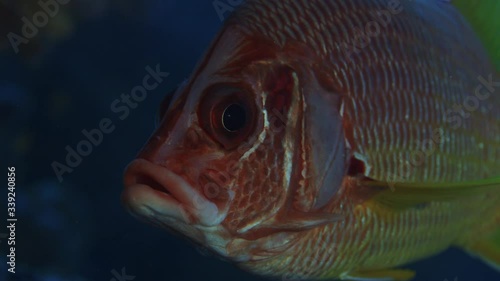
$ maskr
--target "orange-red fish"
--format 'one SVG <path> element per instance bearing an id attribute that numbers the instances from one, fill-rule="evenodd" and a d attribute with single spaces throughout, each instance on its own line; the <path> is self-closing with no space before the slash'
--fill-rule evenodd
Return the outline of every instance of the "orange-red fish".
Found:
<path id="1" fill-rule="evenodd" d="M 469 25 L 448 1 L 422 0 L 405 1 L 359 0 L 250 0 L 241 5 L 226 23 L 188 81 L 161 104 L 161 121 L 157 130 L 125 173 L 124 203 L 134 215 L 184 236 L 250 271 L 264 276 L 311 279 L 388 280 L 408 280 L 414 272 L 398 268 L 406 263 L 433 255 L 451 246 L 462 247 L 498 267 L 500 250 L 498 233 L 500 214 L 500 80 L 484 48 Z"/>

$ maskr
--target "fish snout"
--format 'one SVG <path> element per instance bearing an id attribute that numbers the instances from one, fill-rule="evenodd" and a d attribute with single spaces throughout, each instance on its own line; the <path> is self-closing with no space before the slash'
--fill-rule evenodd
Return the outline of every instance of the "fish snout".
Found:
<path id="1" fill-rule="evenodd" d="M 211 202 L 202 194 L 188 183 L 185 179 L 165 167 L 142 158 L 138 158 L 130 163 L 125 171 L 124 178 L 124 182 L 125 188 L 122 194 L 122 201 L 132 214 L 146 220 L 156 222 L 160 220 L 164 223 L 173 225 L 177 220 L 186 224 L 198 224 L 206 226 L 213 226 L 221 223 L 224 217 L 219 211 L 217 206 Z"/>

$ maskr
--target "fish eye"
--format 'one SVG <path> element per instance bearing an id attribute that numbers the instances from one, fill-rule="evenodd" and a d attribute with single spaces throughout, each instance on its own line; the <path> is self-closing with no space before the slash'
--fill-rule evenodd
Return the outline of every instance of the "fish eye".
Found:
<path id="1" fill-rule="evenodd" d="M 246 111 L 244 107 L 240 104 L 231 104 L 226 107 L 222 115 L 221 121 L 224 128 L 229 132 L 236 132 L 244 127 L 246 123 Z"/>
<path id="2" fill-rule="evenodd" d="M 250 91 L 226 85 L 217 85 L 208 88 L 205 92 L 198 109 L 198 119 L 202 128 L 216 141 L 222 145 L 225 149 L 232 149 L 236 147 L 252 134 L 256 123 L 256 107 Z"/>

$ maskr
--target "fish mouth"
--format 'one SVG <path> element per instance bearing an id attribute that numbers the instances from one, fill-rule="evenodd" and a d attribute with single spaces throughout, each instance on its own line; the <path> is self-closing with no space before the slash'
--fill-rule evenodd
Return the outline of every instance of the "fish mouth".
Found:
<path id="1" fill-rule="evenodd" d="M 122 194 L 122 201 L 124 204 L 133 215 L 146 220 L 165 222 L 179 221 L 186 224 L 199 224 L 205 226 L 213 226 L 221 223 L 225 216 L 220 213 L 216 205 L 211 202 L 188 183 L 185 179 L 162 166 L 151 162 L 145 159 L 136 159 L 130 163 L 126 169 L 124 176 L 124 182 L 125 188 Z"/>

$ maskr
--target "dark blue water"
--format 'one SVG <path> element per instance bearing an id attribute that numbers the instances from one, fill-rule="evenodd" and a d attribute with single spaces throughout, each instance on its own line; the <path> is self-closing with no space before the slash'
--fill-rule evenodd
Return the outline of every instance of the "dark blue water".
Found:
<path id="1" fill-rule="evenodd" d="M 7 273 L 7 237 L 0 236 L 0 280 L 69 281 L 91 280 L 182 281 L 206 280 L 211 281 L 240 280 L 253 281 L 262 280 L 213 257 L 201 254 L 188 243 L 161 230 L 139 222 L 126 213 L 120 203 L 123 169 L 135 155 L 154 129 L 154 116 L 163 95 L 187 77 L 227 15 L 218 14 L 211 0 L 201 1 L 188 0 L 180 1 L 79 1 L 75 0 L 63 7 L 27 46 L 34 44 L 28 53 L 15 54 L 12 48 L 4 46 L 0 52 L 0 87 L 1 169 L 16 166 L 16 274 Z M 417 281 L 481 281 L 500 280 L 500 274 L 458 249 L 451 249 L 440 255 L 408 266 L 417 271 Z M 101 143 L 93 148 L 71 172 L 64 173 L 60 182 L 52 166 L 54 161 L 64 163 L 68 146 L 74 148 L 84 139 L 82 130 L 92 131 L 104 118 L 109 118 L 114 126 L 113 132 L 104 135 Z M 122 120 L 111 108 L 113 102 L 142 82 L 147 66 L 156 67 L 171 74 Z M 3 188 L 0 195 L 3 202 L 0 234 L 7 233 L 5 222 L 7 190 Z M 33 15 L 29 10 L 21 9 L 17 17 Z"/>

